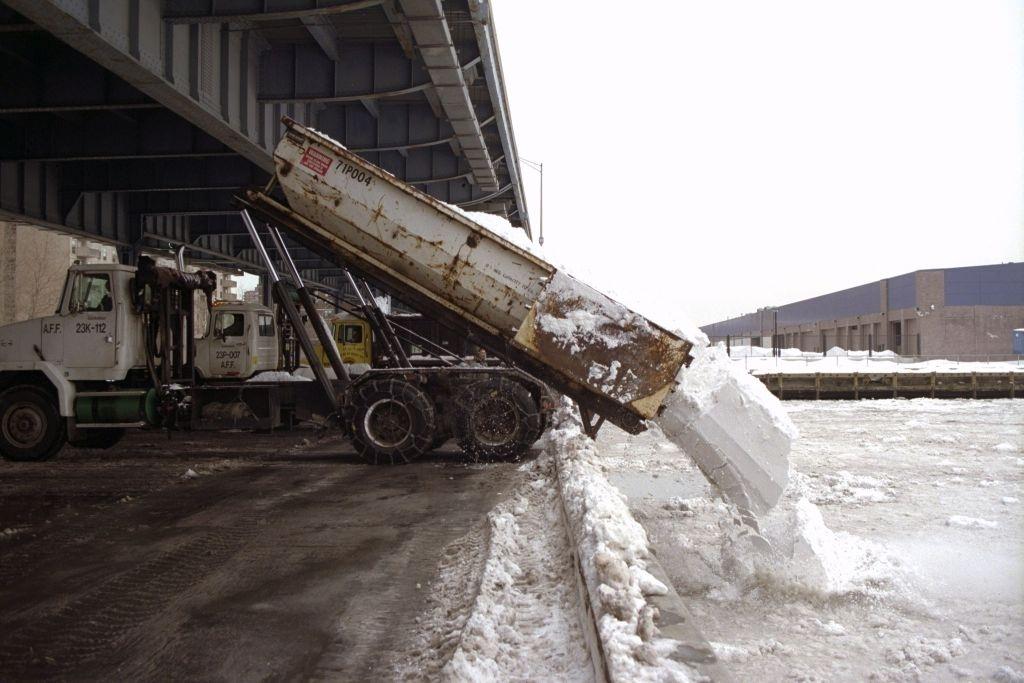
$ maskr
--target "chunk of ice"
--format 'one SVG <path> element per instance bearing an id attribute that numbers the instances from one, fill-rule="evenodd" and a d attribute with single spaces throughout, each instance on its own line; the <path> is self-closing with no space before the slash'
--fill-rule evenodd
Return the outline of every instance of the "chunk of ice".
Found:
<path id="1" fill-rule="evenodd" d="M 778 401 L 759 381 L 731 363 L 722 348 L 704 347 L 691 350 L 694 360 L 690 367 L 681 369 L 677 377 L 678 387 L 665 401 L 663 413 L 654 420 L 667 437 L 691 457 L 707 479 L 715 485 L 726 500 L 736 505 L 745 518 L 761 516 L 778 502 L 788 482 L 789 470 L 788 456 L 792 441 L 798 437 L 798 432 Z"/>

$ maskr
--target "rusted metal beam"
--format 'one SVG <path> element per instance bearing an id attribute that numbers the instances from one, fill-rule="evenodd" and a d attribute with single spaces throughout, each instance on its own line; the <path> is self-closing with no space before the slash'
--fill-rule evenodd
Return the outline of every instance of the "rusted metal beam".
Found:
<path id="1" fill-rule="evenodd" d="M 0 159 L 5 162 L 48 162 L 61 163 L 84 162 L 142 160 L 183 159 L 196 159 L 239 156 L 237 152 L 229 151 L 221 151 L 219 152 L 186 152 L 159 154 L 153 153 L 127 154 L 95 155 L 35 157 L 7 158 Z"/>
<path id="2" fill-rule="evenodd" d="M 171 23 L 197 24 L 206 23 L 219 23 L 276 21 L 323 15 L 340 14 L 362 10 L 381 5 L 381 0 L 357 0 L 345 3 L 333 3 L 329 0 L 319 0 L 302 9 L 248 12 L 202 13 L 204 14 L 188 13 L 177 14 L 172 10 L 164 13 L 164 20 Z"/>
<path id="3" fill-rule="evenodd" d="M 64 105 L 44 105 L 13 107 L 0 107 L 0 115 L 9 114 L 63 113 L 91 111 L 119 111 L 130 110 L 159 109 L 164 106 L 156 102 L 139 102 L 137 103 L 99 103 Z"/>
<path id="4" fill-rule="evenodd" d="M 323 97 L 289 97 L 259 98 L 259 102 L 263 104 L 288 103 L 309 104 L 319 104 L 370 101 L 411 94 L 423 91 L 431 87 L 431 83 L 427 82 L 395 90 L 356 94 L 352 95 L 338 95 Z"/>

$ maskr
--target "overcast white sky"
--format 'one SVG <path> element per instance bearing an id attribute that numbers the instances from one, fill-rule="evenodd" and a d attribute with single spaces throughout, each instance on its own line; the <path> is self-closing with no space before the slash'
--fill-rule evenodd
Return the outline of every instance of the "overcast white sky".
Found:
<path id="1" fill-rule="evenodd" d="M 1005 0 L 681 0 L 638 3 L 550 0 L 492 0 L 519 154 L 545 163 L 545 248 L 595 285 L 615 279 L 620 291 L 658 291 L 703 324 L 768 305 L 785 303 L 917 269 L 1024 260 L 1024 2 Z M 536 173 L 524 168 L 535 231 L 539 222 Z"/>

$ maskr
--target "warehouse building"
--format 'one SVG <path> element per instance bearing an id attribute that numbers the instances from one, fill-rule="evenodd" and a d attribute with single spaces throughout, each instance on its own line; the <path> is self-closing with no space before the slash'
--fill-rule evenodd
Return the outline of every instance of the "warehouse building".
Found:
<path id="1" fill-rule="evenodd" d="M 1008 358 L 1014 355 L 1014 329 L 1024 327 L 1024 262 L 956 268 L 921 270 L 777 307 L 766 307 L 749 314 L 707 325 L 702 328 L 712 340 L 769 347 L 798 348 L 805 351 L 824 352 L 833 347 L 855 350 L 891 350 L 901 355 Z"/>

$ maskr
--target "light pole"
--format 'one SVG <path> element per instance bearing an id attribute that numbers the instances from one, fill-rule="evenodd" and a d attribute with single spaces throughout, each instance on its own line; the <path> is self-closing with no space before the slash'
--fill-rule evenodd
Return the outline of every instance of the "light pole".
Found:
<path id="1" fill-rule="evenodd" d="M 519 157 L 520 162 L 524 163 L 530 168 L 539 172 L 540 176 L 540 214 L 539 245 L 543 246 L 544 242 L 544 233 L 543 229 L 544 219 L 544 193 L 543 170 L 543 163 L 531 161 L 525 158 Z"/>

